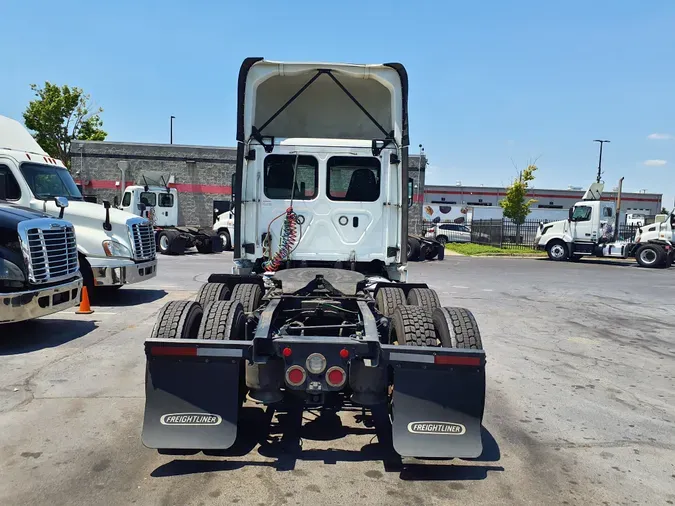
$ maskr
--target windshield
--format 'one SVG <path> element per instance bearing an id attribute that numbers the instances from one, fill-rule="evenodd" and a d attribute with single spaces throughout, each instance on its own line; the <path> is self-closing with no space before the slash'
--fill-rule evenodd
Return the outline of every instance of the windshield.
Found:
<path id="1" fill-rule="evenodd" d="M 22 173 L 35 197 L 41 199 L 48 199 L 59 196 L 68 198 L 70 200 L 83 200 L 82 196 L 70 174 L 65 168 L 31 163 L 22 163 L 20 167 Z"/>

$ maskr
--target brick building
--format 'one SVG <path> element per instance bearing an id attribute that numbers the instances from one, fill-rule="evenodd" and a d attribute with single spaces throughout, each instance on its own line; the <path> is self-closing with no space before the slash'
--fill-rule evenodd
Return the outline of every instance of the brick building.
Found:
<path id="1" fill-rule="evenodd" d="M 151 144 L 99 141 L 73 141 L 71 145 L 71 171 L 76 182 L 80 185 L 83 195 L 97 202 L 121 200 L 123 187 L 132 184 L 144 184 L 141 178 L 142 172 L 153 171 L 174 176 L 174 185 L 179 193 L 178 213 L 179 225 L 210 227 L 214 221 L 214 209 L 220 202 L 229 202 L 231 195 L 231 180 L 236 164 L 236 148 L 169 144 Z M 422 225 L 422 206 L 426 158 L 422 157 L 422 170 L 419 170 L 420 155 L 410 155 L 409 160 L 409 175 L 414 181 L 414 205 L 409 211 L 410 233 L 420 233 Z"/>

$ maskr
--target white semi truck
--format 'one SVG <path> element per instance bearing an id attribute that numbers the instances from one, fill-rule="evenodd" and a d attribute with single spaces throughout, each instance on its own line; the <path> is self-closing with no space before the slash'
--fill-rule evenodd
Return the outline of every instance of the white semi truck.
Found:
<path id="1" fill-rule="evenodd" d="M 141 179 L 147 184 L 141 185 L 131 185 L 126 187 L 119 208 L 126 212 L 147 218 L 151 222 L 155 235 L 157 250 L 163 254 L 182 254 L 188 249 L 195 247 L 199 253 L 212 253 L 222 251 L 221 240 L 217 234 L 210 229 L 188 226 L 178 226 L 178 217 L 179 193 L 168 182 L 164 185 L 159 184 L 153 173 L 149 172 L 147 177 L 141 174 Z"/>
<path id="2" fill-rule="evenodd" d="M 64 218 L 74 225 L 77 238 L 78 257 L 84 284 L 91 295 L 95 295 L 99 289 L 114 288 L 147 280 L 157 275 L 156 247 L 152 226 L 147 219 L 113 208 L 108 201 L 103 205 L 85 202 L 77 186 L 62 161 L 50 157 L 20 123 L 8 117 L 0 116 L 0 191 L 10 203 L 39 211 L 49 215 Z M 68 199 L 67 209 L 56 204 L 59 198 Z"/>
<path id="3" fill-rule="evenodd" d="M 409 283 L 407 267 L 408 211 L 412 203 L 412 182 L 408 176 L 408 79 L 402 64 L 285 63 L 250 57 L 243 62 L 238 81 L 237 133 L 238 151 L 234 192 L 234 271 L 212 274 L 193 299 L 169 301 L 160 311 L 151 334 L 146 338 L 146 391 L 142 438 L 144 445 L 167 454 L 221 453 L 236 443 L 242 404 L 247 398 L 284 410 L 312 406 L 324 414 L 356 406 L 372 411 L 384 431 L 390 429 L 393 448 L 401 457 L 434 458 L 477 458 L 483 453 L 481 424 L 485 405 L 485 354 L 477 322 L 468 308 L 442 306 L 438 294 L 424 283 Z"/>
<path id="4" fill-rule="evenodd" d="M 614 201 L 602 201 L 601 197 L 604 184 L 598 182 L 591 185 L 581 200 L 569 209 L 567 220 L 562 220 L 539 225 L 535 240 L 536 248 L 547 251 L 550 259 L 554 261 L 577 261 L 585 256 L 619 258 L 635 258 L 640 266 L 649 268 L 668 267 L 673 263 L 675 237 L 672 235 L 675 224 L 675 209 L 661 221 L 639 228 L 634 238 L 627 240 L 617 240 L 617 206 Z"/>

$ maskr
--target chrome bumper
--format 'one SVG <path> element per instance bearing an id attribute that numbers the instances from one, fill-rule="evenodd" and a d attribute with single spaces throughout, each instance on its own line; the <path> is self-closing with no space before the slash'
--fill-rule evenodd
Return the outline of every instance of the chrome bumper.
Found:
<path id="1" fill-rule="evenodd" d="M 97 266 L 95 261 L 89 261 L 92 269 L 95 286 L 115 286 L 138 283 L 155 277 L 157 273 L 157 259 L 137 264 L 130 260 L 121 260 L 115 264 L 112 259 L 105 262 L 101 262 Z"/>
<path id="2" fill-rule="evenodd" d="M 82 286 L 82 279 L 78 272 L 78 277 L 69 282 L 46 288 L 14 293 L 0 293 L 0 324 L 23 321 L 49 315 L 78 305 Z"/>

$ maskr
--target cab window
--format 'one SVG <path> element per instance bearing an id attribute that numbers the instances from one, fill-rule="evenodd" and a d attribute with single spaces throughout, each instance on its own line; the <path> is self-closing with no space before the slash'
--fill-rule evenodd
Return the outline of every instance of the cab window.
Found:
<path id="1" fill-rule="evenodd" d="M 174 207 L 173 206 L 173 195 L 169 193 L 163 193 L 159 194 L 159 207 L 168 208 Z"/>
<path id="2" fill-rule="evenodd" d="M 140 195 L 140 200 L 141 204 L 145 204 L 148 207 L 155 207 L 157 202 L 157 197 L 155 193 L 151 192 L 142 192 Z"/>
<path id="3" fill-rule="evenodd" d="M 131 203 L 131 193 L 129 192 L 125 192 L 122 203 L 122 207 L 129 207 Z"/>
<path id="4" fill-rule="evenodd" d="M 612 216 L 612 208 L 608 207 L 604 207 L 603 210 L 603 217 L 607 217 L 611 218 Z"/>
<path id="5" fill-rule="evenodd" d="M 265 160 L 264 169 L 264 193 L 267 198 L 287 200 L 292 198 L 298 200 L 311 200 L 317 196 L 318 176 L 318 162 L 315 157 L 304 155 L 298 157 L 296 170 L 296 155 L 268 155 Z"/>
<path id="6" fill-rule="evenodd" d="M 380 198 L 380 159 L 369 157 L 336 156 L 329 159 L 327 165 L 327 174 L 328 198 L 332 200 L 346 201 L 374 202 Z"/>
<path id="7" fill-rule="evenodd" d="M 17 181 L 12 173 L 8 167 L 4 165 L 0 165 L 0 185 L 4 185 L 4 193 L 7 200 L 19 200 L 21 197 L 21 191 Z"/>
<path id="8" fill-rule="evenodd" d="M 586 221 L 590 220 L 592 208 L 587 206 L 579 206 L 574 209 L 573 217 L 572 215 L 572 220 L 577 222 L 580 221 Z"/>

